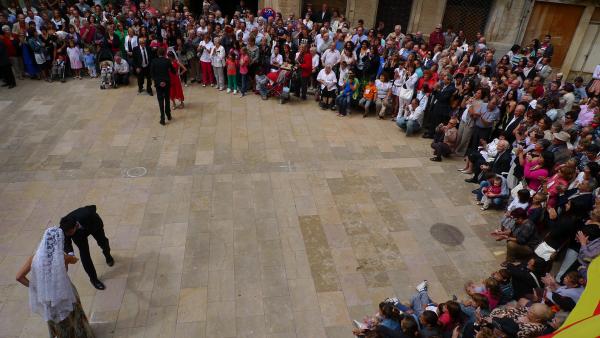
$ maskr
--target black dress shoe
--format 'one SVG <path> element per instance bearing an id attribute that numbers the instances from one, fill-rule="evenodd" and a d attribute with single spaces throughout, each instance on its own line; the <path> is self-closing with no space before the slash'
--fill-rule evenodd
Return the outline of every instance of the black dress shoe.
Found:
<path id="1" fill-rule="evenodd" d="M 164 126 L 165 125 L 166 125 L 165 121 L 161 121 L 163 120 L 159 121 L 160 124 Z"/>
<path id="2" fill-rule="evenodd" d="M 106 258 L 106 262 L 108 266 L 112 267 L 113 266 L 115 262 L 113 257 L 110 255 L 109 254 Z"/>
<path id="3" fill-rule="evenodd" d="M 442 161 L 441 157 L 434 156 L 436 157 L 432 157 L 431 156 L 430 161 L 438 162 L 441 162 Z"/>
<path id="4" fill-rule="evenodd" d="M 105 290 L 106 288 L 104 284 L 99 280 L 91 280 L 91 282 L 94 287 L 99 290 Z"/>
<path id="5" fill-rule="evenodd" d="M 469 178 L 471 179 L 465 179 L 464 181 L 468 183 L 478 183 L 477 179 L 473 178 Z"/>
<path id="6" fill-rule="evenodd" d="M 167 118 L 170 122 L 172 120 L 172 116 L 169 114 L 168 113 Z"/>
<path id="7" fill-rule="evenodd" d="M 148 95 L 153 96 L 153 94 L 152 90 L 148 90 L 150 91 L 147 91 Z"/>

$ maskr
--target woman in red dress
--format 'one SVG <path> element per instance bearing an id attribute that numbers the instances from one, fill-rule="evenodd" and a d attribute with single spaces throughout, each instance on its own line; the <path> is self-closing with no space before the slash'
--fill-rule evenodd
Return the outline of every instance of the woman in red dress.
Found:
<path id="1" fill-rule="evenodd" d="M 185 66 L 176 58 L 174 53 L 171 51 L 167 54 L 174 68 L 175 72 L 169 71 L 170 79 L 170 98 L 173 104 L 173 109 L 184 108 L 184 95 L 182 86 L 180 78 L 180 74 L 184 74 L 187 70 Z M 176 100 L 180 100 L 180 104 L 178 107 L 176 104 Z"/>

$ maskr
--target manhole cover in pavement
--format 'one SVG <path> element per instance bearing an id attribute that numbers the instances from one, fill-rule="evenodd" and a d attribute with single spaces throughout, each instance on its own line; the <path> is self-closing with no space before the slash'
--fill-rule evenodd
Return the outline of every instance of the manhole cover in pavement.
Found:
<path id="1" fill-rule="evenodd" d="M 460 230 L 456 227 L 448 224 L 440 223 L 436 223 L 431 226 L 430 232 L 433 238 L 439 242 L 451 246 L 457 246 L 462 244 L 464 240 L 464 236 Z"/>
<path id="2" fill-rule="evenodd" d="M 147 173 L 147 169 L 143 167 L 133 167 L 135 168 L 130 168 L 126 170 L 125 176 L 128 177 L 132 178 L 145 176 Z"/>

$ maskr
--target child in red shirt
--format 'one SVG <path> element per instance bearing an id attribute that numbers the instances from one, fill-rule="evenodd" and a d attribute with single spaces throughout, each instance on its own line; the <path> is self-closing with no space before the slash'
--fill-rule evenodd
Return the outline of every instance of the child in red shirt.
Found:
<path id="1" fill-rule="evenodd" d="M 237 79 L 236 77 L 238 69 L 239 64 L 234 53 L 230 53 L 226 61 L 226 69 L 228 86 L 227 93 L 233 92 L 235 96 L 237 93 Z"/>
<path id="2" fill-rule="evenodd" d="M 492 200 L 497 197 L 501 195 L 502 189 L 502 179 L 496 175 L 492 180 L 491 185 L 486 187 L 482 188 L 483 195 L 480 202 L 482 205 L 481 210 L 487 210 Z"/>

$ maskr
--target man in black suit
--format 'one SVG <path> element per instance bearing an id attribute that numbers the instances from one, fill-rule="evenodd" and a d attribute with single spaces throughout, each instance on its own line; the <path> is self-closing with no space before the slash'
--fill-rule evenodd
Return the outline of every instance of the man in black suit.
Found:
<path id="1" fill-rule="evenodd" d="M 169 71 L 175 72 L 170 61 L 165 56 L 165 48 L 159 47 L 157 53 L 158 57 L 152 61 L 151 68 L 151 76 L 154 81 L 156 89 L 160 112 L 160 124 L 165 126 L 165 114 L 169 122 L 172 118 L 170 108 L 170 78 Z"/>
<path id="2" fill-rule="evenodd" d="M 518 104 L 515 109 L 512 115 L 508 117 L 508 119 L 504 121 L 506 124 L 501 126 L 504 131 L 505 139 L 511 144 L 516 140 L 516 136 L 514 134 L 515 129 L 519 127 L 524 118 L 526 107 L 522 104 Z"/>
<path id="3" fill-rule="evenodd" d="M 331 20 L 331 14 L 328 10 L 328 5 L 325 3 L 323 3 L 321 11 L 318 12 L 314 14 L 314 16 L 313 21 L 319 23 L 330 22 Z"/>
<path id="4" fill-rule="evenodd" d="M 146 80 L 146 90 L 149 95 L 153 95 L 151 84 L 151 80 L 150 67 L 153 59 L 151 49 L 146 46 L 146 40 L 143 38 L 139 38 L 139 45 L 133 48 L 133 64 L 135 72 L 137 77 L 138 87 L 138 91 L 140 94 L 143 90 L 144 80 Z"/>
<path id="5" fill-rule="evenodd" d="M 437 83 L 432 95 L 434 100 L 432 108 L 430 112 L 431 116 L 429 127 L 423 136 L 425 138 L 431 138 L 432 140 L 435 133 L 435 128 L 440 124 L 445 124 L 449 121 L 451 108 L 450 103 L 451 98 L 455 91 L 452 74 L 445 74 L 442 79 L 443 85 L 441 86 Z"/>
<path id="6" fill-rule="evenodd" d="M 89 205 L 75 210 L 70 213 L 61 219 L 60 226 L 65 235 L 64 251 L 69 254 L 73 254 L 73 247 L 72 242 L 75 242 L 79 250 L 80 258 L 83 266 L 90 279 L 93 286 L 97 289 L 104 290 L 105 286 L 98 278 L 90 253 L 87 237 L 92 235 L 102 250 L 107 263 L 110 267 L 114 265 L 114 260 L 110 253 L 109 241 L 104 233 L 103 222 L 99 215 L 97 214 L 95 205 Z"/>
<path id="7" fill-rule="evenodd" d="M 465 182 L 472 183 L 479 183 L 479 174 L 484 171 L 492 172 L 499 175 L 505 173 L 509 171 L 511 166 L 512 155 L 510 149 L 510 144 L 505 140 L 500 140 L 497 145 L 497 154 L 493 162 L 489 163 L 473 163 L 473 172 L 474 176 L 470 179 L 465 179 Z"/>
<path id="8" fill-rule="evenodd" d="M 479 65 L 480 61 L 481 63 L 481 58 L 475 51 L 475 50 L 474 46 L 470 45 L 467 50 L 466 55 L 465 53 L 466 58 L 467 56 L 468 66 L 474 66 Z"/>

